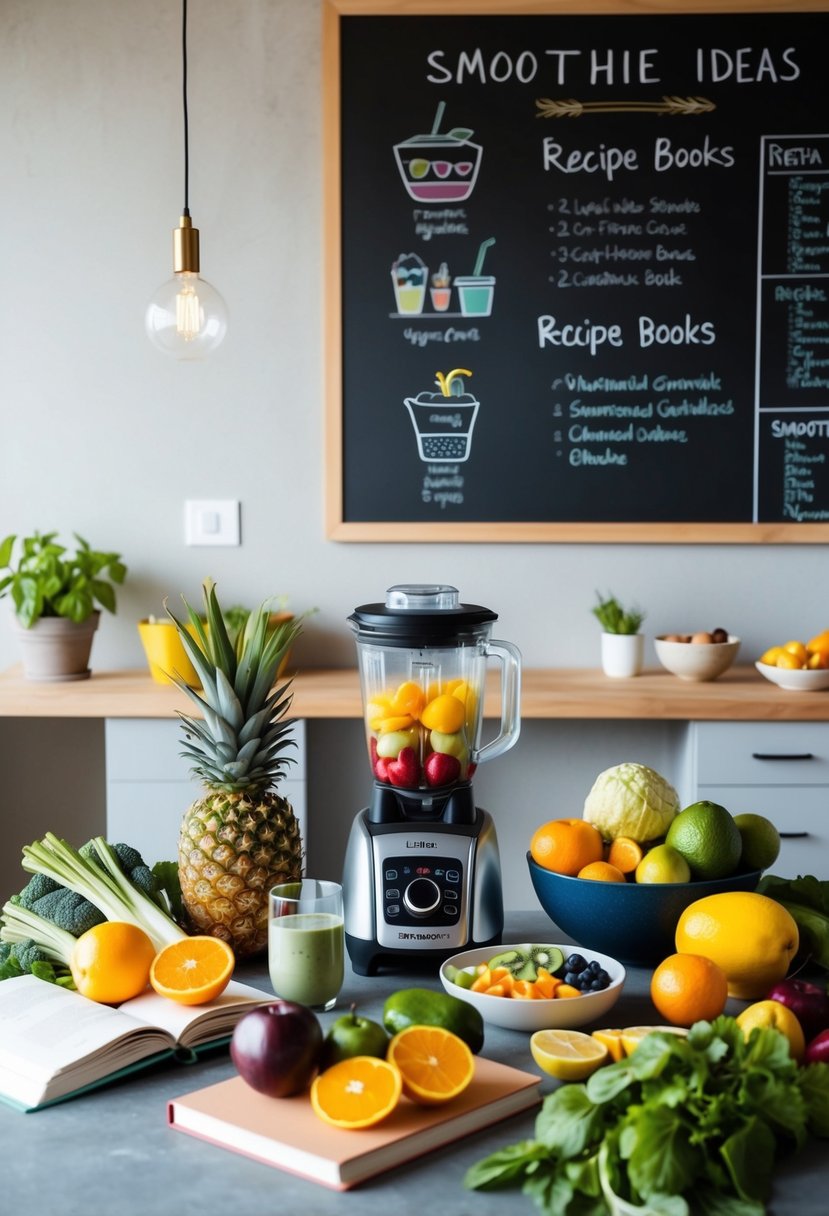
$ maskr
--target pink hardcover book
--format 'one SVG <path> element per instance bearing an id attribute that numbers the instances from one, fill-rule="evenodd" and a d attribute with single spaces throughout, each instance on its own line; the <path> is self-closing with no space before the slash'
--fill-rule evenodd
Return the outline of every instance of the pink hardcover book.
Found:
<path id="1" fill-rule="evenodd" d="M 335 1189 L 344 1191 L 382 1172 L 538 1104 L 539 1077 L 496 1062 L 477 1057 L 475 1079 L 461 1096 L 442 1107 L 421 1107 L 403 1098 L 391 1116 L 376 1127 L 356 1131 L 333 1128 L 316 1117 L 307 1093 L 284 1099 L 269 1098 L 253 1090 L 238 1076 L 173 1099 L 168 1103 L 168 1122 L 172 1128 Z"/>

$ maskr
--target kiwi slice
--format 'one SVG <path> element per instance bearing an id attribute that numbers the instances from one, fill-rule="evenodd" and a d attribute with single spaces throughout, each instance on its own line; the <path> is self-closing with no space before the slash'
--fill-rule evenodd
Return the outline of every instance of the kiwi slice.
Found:
<path id="1" fill-rule="evenodd" d="M 533 945 L 530 949 L 530 959 L 535 968 L 543 968 L 552 974 L 556 972 L 562 965 L 564 961 L 564 954 L 559 948 L 543 945 Z"/>
<path id="2" fill-rule="evenodd" d="M 530 960 L 528 953 L 516 948 L 511 948 L 496 955 L 487 962 L 490 969 L 502 967 L 510 971 L 515 978 L 527 978 L 518 974 L 527 966 Z"/>

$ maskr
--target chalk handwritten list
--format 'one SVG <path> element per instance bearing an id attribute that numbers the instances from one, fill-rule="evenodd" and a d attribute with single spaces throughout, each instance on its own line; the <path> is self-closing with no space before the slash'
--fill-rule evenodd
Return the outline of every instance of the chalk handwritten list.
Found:
<path id="1" fill-rule="evenodd" d="M 829 522 L 829 139 L 824 98 L 829 13 L 675 14 L 654 16 L 347 16 L 340 23 L 342 342 L 342 521 L 347 522 L 706 523 Z"/>
<path id="2" fill-rule="evenodd" d="M 829 135 L 766 137 L 762 142 L 760 301 L 758 333 L 759 369 L 757 388 L 759 448 L 758 459 L 758 513 L 762 517 L 780 509 L 781 498 L 784 517 L 799 522 L 829 520 Z"/>

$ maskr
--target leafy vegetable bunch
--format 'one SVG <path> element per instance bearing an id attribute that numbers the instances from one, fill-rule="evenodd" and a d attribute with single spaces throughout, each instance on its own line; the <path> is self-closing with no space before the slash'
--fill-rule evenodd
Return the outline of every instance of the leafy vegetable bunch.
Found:
<path id="1" fill-rule="evenodd" d="M 715 1216 L 763 1216 L 778 1149 L 800 1149 L 808 1135 L 829 1136 L 829 1064 L 797 1065 L 791 1058 L 787 1039 L 774 1028 L 755 1028 L 747 1042 L 735 1019 L 723 1016 L 712 1022 L 697 1022 L 686 1037 L 656 1031 L 643 1040 L 632 1055 L 593 1074 L 585 1084 L 563 1085 L 546 1097 L 532 1139 L 513 1144 L 472 1166 L 464 1181 L 473 1190 L 517 1185 L 549 1216 Z"/>
<path id="2" fill-rule="evenodd" d="M 23 848 L 23 867 L 34 875 L 19 894 L 11 897 L 0 910 L 0 980 L 28 973 L 65 986 L 74 986 L 68 968 L 76 939 L 93 926 L 106 920 L 132 923 L 146 931 L 158 949 L 186 935 L 173 918 L 181 913 L 180 891 L 175 862 L 158 862 L 151 872 L 138 851 L 126 844 L 112 844 L 98 836 L 77 850 L 50 832 L 44 839 Z"/>
<path id="3" fill-rule="evenodd" d="M 771 875 L 765 875 L 758 886 L 757 890 L 780 903 L 788 910 L 797 923 L 800 935 L 799 959 L 829 970 L 829 881 L 822 881 L 808 874 L 791 880 Z"/>
<path id="4" fill-rule="evenodd" d="M 15 567 L 12 563 L 12 553 L 16 537 L 13 533 L 0 542 L 0 569 L 8 567 L 9 573 L 0 577 L 0 598 L 10 594 L 17 618 L 25 628 L 29 628 L 42 617 L 62 617 L 78 623 L 88 620 L 98 604 L 113 614 L 116 610 L 116 596 L 113 584 L 123 583 L 127 570 L 118 553 L 93 550 L 85 539 L 76 534 L 77 548 L 72 556 L 57 540 L 58 532 L 36 533 L 20 540 L 21 554 Z"/>

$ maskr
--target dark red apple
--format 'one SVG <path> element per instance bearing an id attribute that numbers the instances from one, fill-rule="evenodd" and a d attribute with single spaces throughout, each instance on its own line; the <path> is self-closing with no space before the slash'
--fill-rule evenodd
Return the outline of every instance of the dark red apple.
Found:
<path id="1" fill-rule="evenodd" d="M 829 1065 L 829 1028 L 823 1030 L 812 1039 L 807 1045 L 804 1060 L 805 1064 L 822 1062 Z"/>
<path id="2" fill-rule="evenodd" d="M 277 999 L 272 1003 L 249 1012 L 237 1023 L 232 1036 L 230 1048 L 231 1058 L 241 1077 L 255 1090 L 273 1097 L 286 1097 L 303 1091 L 308 1088 L 318 1068 L 323 1040 L 320 1024 L 311 1010 L 298 1003 Z"/>
<path id="3" fill-rule="evenodd" d="M 807 1042 L 821 1031 L 829 1027 L 829 995 L 821 986 L 799 979 L 793 978 L 780 980 L 767 994 L 767 999 L 775 1000 L 787 1007 L 797 1018 L 801 1025 Z"/>

